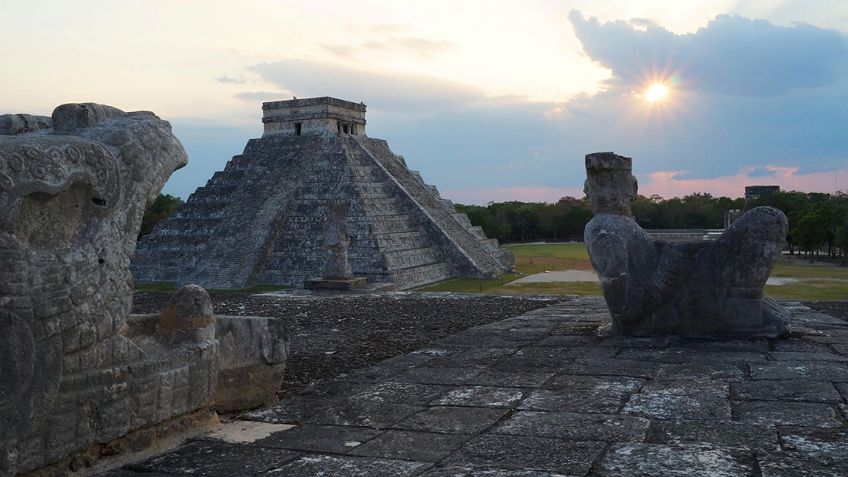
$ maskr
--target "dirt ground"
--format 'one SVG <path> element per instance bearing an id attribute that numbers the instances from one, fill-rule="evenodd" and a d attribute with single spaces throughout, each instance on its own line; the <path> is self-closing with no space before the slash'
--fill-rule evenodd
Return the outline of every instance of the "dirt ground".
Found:
<path id="1" fill-rule="evenodd" d="M 292 347 L 280 396 L 284 398 L 293 395 L 317 379 L 328 378 L 421 348 L 431 342 L 474 326 L 497 321 L 565 300 L 561 297 L 504 297 L 481 295 L 400 294 L 272 297 L 235 293 L 211 293 L 214 313 L 227 315 L 285 317 L 295 320 Z M 168 301 L 169 293 L 135 292 L 133 313 L 156 313 Z"/>

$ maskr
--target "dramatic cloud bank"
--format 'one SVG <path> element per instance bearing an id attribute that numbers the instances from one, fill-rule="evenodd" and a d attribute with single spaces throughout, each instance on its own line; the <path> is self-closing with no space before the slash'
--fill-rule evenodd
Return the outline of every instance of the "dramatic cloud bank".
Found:
<path id="1" fill-rule="evenodd" d="M 616 78 L 632 85 L 639 85 L 652 76 L 677 74 L 685 79 L 685 87 L 695 90 L 733 95 L 752 96 L 777 95 L 798 88 L 808 88 L 835 84 L 845 72 L 848 56 L 845 39 L 839 32 L 801 24 L 790 27 L 776 26 L 764 20 L 753 20 L 737 16 L 721 15 L 693 34 L 677 35 L 647 20 L 635 22 L 616 21 L 602 24 L 594 18 L 584 19 L 581 13 L 575 10 L 568 17 L 587 54 L 594 60 L 611 69 Z"/>
<path id="2" fill-rule="evenodd" d="M 743 195 L 745 185 L 769 183 L 790 189 L 831 192 L 848 189 L 848 41 L 843 33 L 803 24 L 784 26 L 738 16 L 720 15 L 693 33 L 677 34 L 649 20 L 602 22 L 572 10 L 563 29 L 570 26 L 589 58 L 612 72 L 600 94 L 576 96 L 564 103 L 529 101 L 524 96 L 490 97 L 479 87 L 444 77 L 426 76 L 403 71 L 359 69 L 344 63 L 283 58 L 252 65 L 245 71 L 218 78 L 219 83 L 237 84 L 244 77 L 256 79 L 262 90 L 247 84 L 233 99 L 243 104 L 256 104 L 256 138 L 259 130 L 259 101 L 328 95 L 368 103 L 368 135 L 387 139 L 395 152 L 405 156 L 408 164 L 455 201 L 474 203 L 511 200 L 554 201 L 563 195 L 582 196 L 584 154 L 610 150 L 632 157 L 642 193 L 668 197 L 700 192 L 737 197 Z M 247 137 L 223 146 L 228 135 L 212 134 L 215 146 L 194 147 L 192 173 L 176 177 L 165 190 L 184 196 L 199 184 L 197 177 L 208 177 L 242 148 Z M 419 56 L 462 47 L 437 40 L 423 41 L 399 37 L 390 41 L 358 44 L 355 51 L 328 44 L 324 46 L 345 59 L 372 50 L 392 49 Z M 641 95 L 648 82 L 661 80 L 671 85 L 668 102 L 649 105 Z M 187 146 L 202 135 L 202 126 L 184 120 Z M 545 71 L 527 71 L 527 75 L 544 75 Z"/>

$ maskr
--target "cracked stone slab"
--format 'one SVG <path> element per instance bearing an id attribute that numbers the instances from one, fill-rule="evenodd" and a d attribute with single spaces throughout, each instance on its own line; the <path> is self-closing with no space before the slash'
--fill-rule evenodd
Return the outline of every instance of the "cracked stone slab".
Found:
<path id="1" fill-rule="evenodd" d="M 581 359 L 574 359 L 560 367 L 559 371 L 565 374 L 588 375 L 623 376 L 639 378 L 654 378 L 662 365 L 658 363 L 613 359 L 595 359 L 591 360 Z"/>
<path id="2" fill-rule="evenodd" d="M 748 447 L 758 450 L 776 451 L 780 450 L 777 430 L 771 426 L 760 425 L 727 421 L 702 421 L 680 420 L 673 421 L 655 420 L 651 424 L 646 442 L 654 444 L 672 444 L 676 445 L 695 444 L 734 447 Z"/>
<path id="3" fill-rule="evenodd" d="M 463 434 L 476 434 L 481 432 L 494 424 L 509 412 L 505 409 L 465 407 L 432 406 L 398 423 L 394 427 L 398 429 Z"/>
<path id="4" fill-rule="evenodd" d="M 802 455 L 786 452 L 758 455 L 758 461 L 762 477 L 843 477 L 848 475 L 848 465 L 841 463 L 837 464 L 820 462 L 816 460 L 807 459 Z"/>
<path id="5" fill-rule="evenodd" d="M 848 362 L 848 357 L 828 352 L 793 352 L 787 351 L 785 352 L 773 352 L 769 353 L 771 359 L 779 361 L 806 361 L 829 362 Z"/>
<path id="6" fill-rule="evenodd" d="M 423 368 L 415 368 L 393 377 L 392 381 L 428 384 L 451 385 L 464 384 L 481 372 L 481 369 L 470 367 L 466 368 L 460 367 L 427 367 Z"/>
<path id="7" fill-rule="evenodd" d="M 551 333 L 553 335 L 588 335 L 593 336 L 597 334 L 599 323 L 597 322 L 584 322 L 568 323 L 566 322 L 556 327 Z"/>
<path id="8" fill-rule="evenodd" d="M 505 387 L 540 387 L 556 374 L 553 372 L 535 372 L 531 371 L 515 372 L 487 369 L 468 379 L 468 384 Z"/>
<path id="9" fill-rule="evenodd" d="M 587 414 L 552 412 L 518 411 L 509 418 L 501 423 L 491 432 L 501 434 L 547 437 L 557 438 L 572 441 L 590 441 L 639 442 L 645 438 L 649 423 L 647 419 L 633 416 L 617 415 Z"/>
<path id="10" fill-rule="evenodd" d="M 505 347 L 503 348 L 477 348 L 467 349 L 461 352 L 445 357 L 436 358 L 427 364 L 428 367 L 446 367 L 451 368 L 481 366 L 488 366 L 493 364 L 498 360 L 512 355 L 519 350 L 515 347 Z"/>
<path id="11" fill-rule="evenodd" d="M 765 425 L 789 425 L 823 427 L 841 427 L 842 423 L 837 417 L 835 407 L 827 404 L 795 402 L 769 401 L 734 401 L 734 409 L 740 421 Z"/>
<path id="12" fill-rule="evenodd" d="M 524 343 L 529 343 L 541 339 L 551 331 L 547 329 L 537 331 L 531 328 L 527 330 L 478 330 L 474 332 L 465 332 L 452 335 L 437 341 L 436 344 L 443 346 L 472 347 L 500 347 L 511 348 Z"/>
<path id="13" fill-rule="evenodd" d="M 279 449 L 269 453 L 267 449 L 255 445 L 233 444 L 209 440 L 197 440 L 184 445 L 171 452 L 137 463 L 126 466 L 128 470 L 147 472 L 161 472 L 175 474 L 189 474 L 199 476 L 252 475 L 259 474 L 284 465 L 289 462 L 300 457 L 303 453 Z"/>
<path id="14" fill-rule="evenodd" d="M 751 364 L 751 377 L 755 380 L 779 380 L 800 379 L 817 380 L 837 382 L 848 382 L 848 365 L 840 363 L 826 362 L 794 361 L 787 361 L 764 364 Z"/>
<path id="15" fill-rule="evenodd" d="M 835 385 L 838 390 L 845 400 L 848 401 L 848 383 L 836 383 Z"/>
<path id="16" fill-rule="evenodd" d="M 718 399 L 727 399 L 730 394 L 730 387 L 728 383 L 718 381 L 706 380 L 674 380 L 672 381 L 652 381 L 645 384 L 641 389 L 640 394 L 658 394 L 688 396 L 707 396 Z"/>
<path id="17" fill-rule="evenodd" d="M 796 452 L 804 457 L 824 463 L 828 463 L 833 465 L 840 464 L 848 467 L 848 430 L 828 428 L 781 428 L 780 440 L 786 450 Z"/>
<path id="18" fill-rule="evenodd" d="M 692 339 L 683 339 L 671 349 L 677 348 L 695 351 L 720 352 L 751 352 L 764 353 L 769 351 L 769 342 L 764 339 L 736 340 L 719 340 L 699 339 L 696 338 Z"/>
<path id="19" fill-rule="evenodd" d="M 314 382 L 297 395 L 301 398 L 318 399 L 342 397 L 357 392 L 367 386 L 359 382 L 335 379 Z"/>
<path id="20" fill-rule="evenodd" d="M 633 394 L 622 409 L 623 414 L 635 415 L 658 419 L 724 420 L 731 420 L 730 400 L 708 396 L 695 396 L 664 394 Z"/>
<path id="21" fill-rule="evenodd" d="M 437 358 L 435 356 L 423 353 L 411 353 L 394 357 L 381 362 L 375 365 L 339 375 L 339 379 L 352 380 L 358 382 L 377 381 L 389 378 L 427 364 Z"/>
<path id="22" fill-rule="evenodd" d="M 656 378 L 658 380 L 684 380 L 688 379 L 695 380 L 739 381 L 746 379 L 745 365 L 731 363 L 687 363 L 683 364 L 671 364 L 663 365 Z"/>
<path id="23" fill-rule="evenodd" d="M 842 397 L 832 383 L 821 381 L 789 380 L 762 380 L 731 383 L 732 397 L 736 400 L 779 401 L 798 401 L 832 403 L 842 402 Z"/>
<path id="24" fill-rule="evenodd" d="M 600 462 L 598 476 L 618 477 L 622 476 L 635 477 L 672 476 L 733 477 L 753 475 L 754 469 L 754 457 L 750 451 L 733 448 L 697 445 L 666 445 L 633 443 L 614 445 Z"/>
<path id="25" fill-rule="evenodd" d="M 767 354 L 763 353 L 740 351 L 723 351 L 709 352 L 701 351 L 695 356 L 694 361 L 708 364 L 715 363 L 737 363 L 741 364 L 746 363 L 767 362 L 768 358 Z"/>
<path id="26" fill-rule="evenodd" d="M 524 393 L 521 389 L 501 387 L 480 386 L 457 387 L 448 391 L 438 399 L 434 400 L 431 405 L 460 406 L 497 407 L 510 408 L 515 406 L 523 397 Z"/>
<path id="27" fill-rule="evenodd" d="M 586 360 L 598 358 L 612 358 L 618 350 L 611 348 L 601 348 L 597 347 L 581 348 L 534 347 L 524 347 L 511 356 L 501 359 L 495 364 L 495 368 L 506 370 L 517 370 L 532 369 L 557 371 L 573 362 L 577 358 L 582 358 Z"/>
<path id="28" fill-rule="evenodd" d="M 369 401 L 340 399 L 324 400 L 315 400 L 299 398 L 293 398 L 271 407 L 243 414 L 241 418 L 272 423 L 299 424 L 342 425 L 348 426 L 353 425 L 382 428 L 387 427 L 425 408 L 420 406 Z"/>
<path id="29" fill-rule="evenodd" d="M 269 476 L 292 477 L 314 477 L 318 476 L 347 477 L 404 477 L 416 475 L 433 464 L 427 463 L 353 456 L 306 455 L 284 466 L 279 467 L 265 474 Z"/>
<path id="30" fill-rule="evenodd" d="M 365 387 L 361 387 L 354 393 L 350 397 L 350 399 L 389 403 L 395 403 L 419 405 L 425 405 L 451 388 L 447 386 L 426 384 L 408 383 L 384 382 Z"/>
<path id="31" fill-rule="evenodd" d="M 551 335 L 535 343 L 535 346 L 569 347 L 578 346 L 585 346 L 593 344 L 598 338 L 593 336 L 583 335 Z"/>
<path id="32" fill-rule="evenodd" d="M 538 390 L 531 393 L 521 402 L 518 408 L 524 410 L 551 411 L 562 411 L 584 413 L 591 413 L 612 414 L 618 412 L 629 393 L 625 392 L 613 392 L 605 390 L 561 390 Z"/>
<path id="33" fill-rule="evenodd" d="M 773 343 L 774 351 L 789 352 L 831 352 L 830 348 L 827 344 L 812 342 L 805 340 L 791 338 L 784 340 L 777 340 Z"/>
<path id="34" fill-rule="evenodd" d="M 646 381 L 646 379 L 617 376 L 595 376 L 562 374 L 558 374 L 544 385 L 543 388 L 554 389 L 581 389 L 603 391 L 614 393 L 630 393 L 638 391 Z"/>
<path id="35" fill-rule="evenodd" d="M 392 430 L 384 433 L 378 437 L 354 449 L 349 453 L 356 455 L 424 462 L 436 462 L 446 457 L 455 451 L 472 437 L 465 435 Z"/>
<path id="36" fill-rule="evenodd" d="M 489 468 L 485 468 L 465 466 L 448 466 L 446 467 L 434 467 L 423 474 L 419 477 L 576 477 L 576 474 L 569 475 L 542 471 Z"/>
<path id="37" fill-rule="evenodd" d="M 383 431 L 379 430 L 359 427 L 310 425 L 302 425 L 286 431 L 276 433 L 266 438 L 255 442 L 257 446 L 316 452 L 323 452 L 343 454 L 380 435 Z"/>
<path id="38" fill-rule="evenodd" d="M 693 361 L 697 355 L 695 351 L 689 350 L 647 349 L 634 348 L 627 348 L 620 351 L 615 357 L 619 359 L 631 359 L 635 360 L 656 362 L 668 364 L 679 364 Z"/>
<path id="39" fill-rule="evenodd" d="M 531 470 L 543 470 L 561 473 L 582 475 L 588 472 L 593 461 L 599 456 L 603 449 L 596 442 L 568 442 L 556 439 L 536 437 L 489 435 L 481 435 L 472 439 L 443 463 L 449 464 L 498 467 Z"/>

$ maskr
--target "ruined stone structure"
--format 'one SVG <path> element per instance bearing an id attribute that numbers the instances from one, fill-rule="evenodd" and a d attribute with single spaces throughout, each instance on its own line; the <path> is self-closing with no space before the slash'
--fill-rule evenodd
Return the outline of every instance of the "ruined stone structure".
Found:
<path id="1" fill-rule="evenodd" d="M 747 204 L 758 199 L 762 197 L 780 192 L 780 186 L 776 185 L 755 185 L 751 186 L 745 186 L 745 200 Z"/>
<path id="2" fill-rule="evenodd" d="M 716 241 L 696 242 L 670 242 L 652 239 L 632 218 L 631 203 L 636 196 L 637 184 L 631 173 L 631 159 L 611 153 L 595 153 L 586 156 L 587 190 L 594 216 L 585 229 L 585 239 L 593 266 L 601 279 L 603 293 L 613 320 L 603 331 L 606 335 L 677 335 L 697 337 L 775 337 L 787 334 L 789 317 L 780 306 L 763 294 L 763 288 L 776 258 L 782 250 L 788 226 L 786 217 L 779 210 L 768 207 L 755 208 L 742 215 Z"/>
<path id="3" fill-rule="evenodd" d="M 141 241 L 131 268 L 137 281 L 194 283 L 213 288 L 241 288 L 259 284 L 302 286 L 307 278 L 322 277 L 328 253 L 323 244 L 324 228 L 332 203 L 347 204 L 348 259 L 353 275 L 365 277 L 372 283 L 389 283 L 404 289 L 456 276 L 493 277 L 512 267 L 512 256 L 475 227 L 416 172 L 408 169 L 403 158 L 391 152 L 386 141 L 365 136 L 365 105 L 326 97 L 265 103 L 263 120 L 265 131 L 262 138 L 250 140 L 242 154 L 235 157 L 191 196 L 186 203 Z"/>
<path id="4" fill-rule="evenodd" d="M 185 151 L 171 132 L 170 125 L 149 112 L 125 113 L 113 107 L 88 103 L 60 105 L 49 119 L 23 115 L 0 115 L 0 357 L 0 475 L 12 475 L 44 466 L 95 444 L 106 444 L 132 431 L 150 427 L 208 406 L 215 392 L 220 354 L 209 298 L 201 287 L 187 287 L 161 314 L 130 317 L 133 281 L 128 268 L 146 203 L 154 198 L 172 172 L 186 163 Z M 266 361 L 278 361 L 283 352 L 266 356 Z"/>
<path id="5" fill-rule="evenodd" d="M 145 348 L 122 334 L 132 301 L 132 282 L 128 266 L 146 202 L 156 195 L 173 170 L 186 164 L 185 150 L 171 133 L 169 124 L 148 112 L 127 113 L 104 105 L 70 104 L 58 107 L 52 115 L 52 128 L 15 127 L 4 131 L 15 134 L 0 136 L 0 353 L 0 468 L 5 471 L 26 470 L 48 463 L 95 442 L 107 442 L 130 431 L 200 408 L 209 400 L 214 383 L 216 342 L 174 343 L 174 351 L 150 363 Z M 0 124 L 39 125 L 39 121 L 20 120 L 20 116 L 5 117 Z"/>

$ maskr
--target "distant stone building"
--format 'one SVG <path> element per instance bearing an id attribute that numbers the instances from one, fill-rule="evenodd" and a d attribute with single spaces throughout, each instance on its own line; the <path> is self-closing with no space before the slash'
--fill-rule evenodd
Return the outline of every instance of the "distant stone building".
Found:
<path id="1" fill-rule="evenodd" d="M 776 185 L 756 185 L 752 186 L 745 186 L 745 198 L 747 204 L 761 197 L 769 195 L 780 192 L 780 186 Z"/>
<path id="2" fill-rule="evenodd" d="M 206 185 L 197 189 L 183 206 L 140 241 L 131 268 L 137 281 L 156 282 L 194 283 L 210 288 L 241 288 L 259 284 L 302 286 L 305 280 L 321 275 L 327 258 L 322 236 L 330 205 L 341 202 L 348 204 L 347 222 L 350 239 L 348 257 L 353 273 L 375 283 L 390 283 L 405 289 L 453 277 L 494 277 L 512 268 L 513 256 L 499 246 L 497 240 L 487 238 L 480 227 L 476 227 L 432 186 L 425 183 L 418 172 L 408 169 L 402 156 L 393 154 L 386 141 L 365 136 L 365 104 L 326 97 L 263 103 L 264 137 L 248 141 L 243 153 L 232 158 L 223 171 L 216 172 Z"/>

